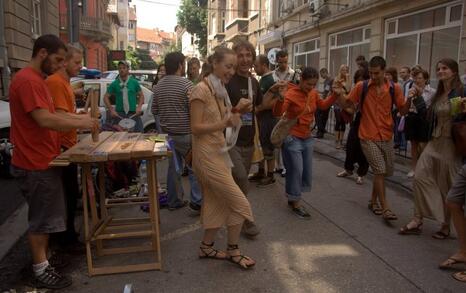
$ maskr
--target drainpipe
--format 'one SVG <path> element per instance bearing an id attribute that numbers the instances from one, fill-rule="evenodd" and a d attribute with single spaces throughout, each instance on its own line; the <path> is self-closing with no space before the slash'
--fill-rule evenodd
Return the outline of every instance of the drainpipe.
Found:
<path id="1" fill-rule="evenodd" d="M 0 15 L 3 19 L 0 19 L 0 57 L 3 61 L 4 65 L 2 72 L 2 80 L 3 96 L 4 98 L 8 97 L 9 84 L 10 80 L 10 71 L 8 59 L 8 54 L 7 50 L 5 36 L 5 32 L 4 15 L 4 1 L 1 1 L 0 6 Z"/>

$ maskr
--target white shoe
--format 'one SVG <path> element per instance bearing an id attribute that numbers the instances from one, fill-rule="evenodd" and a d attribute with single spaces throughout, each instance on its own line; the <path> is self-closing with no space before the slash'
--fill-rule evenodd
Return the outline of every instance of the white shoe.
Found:
<path id="1" fill-rule="evenodd" d="M 413 170 L 411 170 L 407 175 L 408 178 L 413 178 L 415 174 Z"/>

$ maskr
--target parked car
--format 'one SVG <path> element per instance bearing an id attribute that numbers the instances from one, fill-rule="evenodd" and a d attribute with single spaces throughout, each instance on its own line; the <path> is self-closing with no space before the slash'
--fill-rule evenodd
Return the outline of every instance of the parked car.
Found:
<path id="1" fill-rule="evenodd" d="M 84 92 L 88 92 L 91 88 L 98 92 L 99 98 L 99 107 L 101 115 L 101 122 L 105 123 L 109 121 L 109 117 L 107 115 L 107 110 L 104 103 L 104 96 L 106 92 L 107 88 L 114 80 L 101 78 L 102 79 L 84 79 L 74 78 L 71 80 L 71 84 L 74 85 L 79 82 L 84 83 Z M 150 108 L 152 103 L 152 91 L 144 87 L 141 87 L 144 95 L 144 103 L 142 108 L 143 114 L 141 118 L 143 123 L 144 128 L 144 132 L 149 132 L 155 130 L 155 124 L 154 117 L 151 112 Z M 84 107 L 85 101 L 80 97 L 76 97 L 77 108 L 80 109 Z M 115 98 L 111 96 L 110 100 L 113 106 L 115 102 Z"/>
<path id="2" fill-rule="evenodd" d="M 137 79 L 140 83 L 140 84 L 144 86 L 150 90 L 153 82 L 155 79 L 157 72 L 156 70 L 130 70 L 130 75 Z M 114 80 L 118 77 L 118 72 L 117 70 L 113 70 L 111 71 L 107 71 L 102 74 L 102 78 Z"/>

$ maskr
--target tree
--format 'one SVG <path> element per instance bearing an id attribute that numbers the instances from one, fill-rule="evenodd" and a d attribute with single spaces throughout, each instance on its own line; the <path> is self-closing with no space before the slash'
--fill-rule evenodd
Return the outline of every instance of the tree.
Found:
<path id="1" fill-rule="evenodd" d="M 155 69 L 157 68 L 157 64 L 152 58 L 148 50 L 138 49 L 136 51 L 136 56 L 139 58 L 140 62 L 138 70 L 139 69 L 144 69 L 148 70 Z"/>
<path id="2" fill-rule="evenodd" d="M 202 56 L 206 56 L 207 52 L 207 27 L 208 23 L 207 4 L 207 0 L 182 0 L 180 7 L 177 13 L 178 24 L 185 28 L 189 33 L 198 37 L 198 39 L 195 44 L 198 45 L 199 51 Z"/>

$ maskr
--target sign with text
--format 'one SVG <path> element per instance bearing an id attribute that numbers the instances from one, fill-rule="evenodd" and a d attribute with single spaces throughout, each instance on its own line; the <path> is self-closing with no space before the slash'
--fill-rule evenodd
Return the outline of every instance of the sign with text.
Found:
<path id="1" fill-rule="evenodd" d="M 126 60 L 126 57 L 125 50 L 110 50 L 109 53 L 109 57 L 111 61 L 119 61 Z"/>

